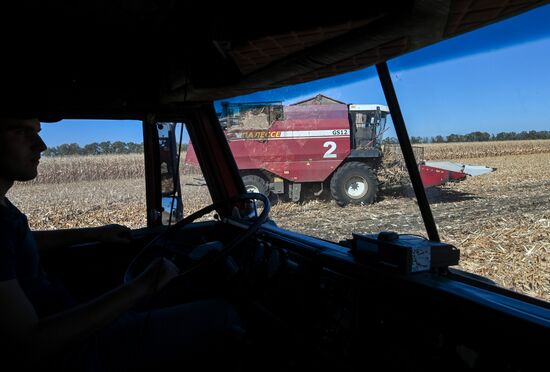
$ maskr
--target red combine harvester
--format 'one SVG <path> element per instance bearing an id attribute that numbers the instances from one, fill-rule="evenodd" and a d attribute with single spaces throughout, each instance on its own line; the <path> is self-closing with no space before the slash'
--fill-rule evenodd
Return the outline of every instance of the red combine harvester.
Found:
<path id="1" fill-rule="evenodd" d="M 388 106 L 371 104 L 347 104 L 322 95 L 284 107 L 281 102 L 239 103 L 223 102 L 220 123 L 223 127 L 247 190 L 253 192 L 283 194 L 293 201 L 300 200 L 303 185 L 312 185 L 314 194 L 319 195 L 329 186 L 332 198 L 340 205 L 374 203 L 379 185 L 376 173 L 381 164 L 384 155 L 381 144 L 389 111 Z M 493 168 L 466 165 L 449 162 L 433 162 L 421 160 L 418 165 L 424 187 L 441 185 L 449 181 L 458 181 L 470 176 L 493 172 Z M 197 165 L 197 158 L 190 144 L 186 157 L 186 164 Z"/>

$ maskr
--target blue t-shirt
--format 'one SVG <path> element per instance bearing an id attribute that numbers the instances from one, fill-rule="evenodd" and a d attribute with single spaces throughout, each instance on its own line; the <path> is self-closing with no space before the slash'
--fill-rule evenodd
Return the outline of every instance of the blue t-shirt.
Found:
<path id="1" fill-rule="evenodd" d="M 39 256 L 36 243 L 29 228 L 26 216 L 22 213 L 5 197 L 7 206 L 0 206 L 0 282 L 9 280 L 17 279 L 21 287 L 38 314 L 39 318 L 64 310 L 74 305 L 73 300 L 66 289 L 59 283 L 51 283 L 41 266 L 39 260 Z"/>

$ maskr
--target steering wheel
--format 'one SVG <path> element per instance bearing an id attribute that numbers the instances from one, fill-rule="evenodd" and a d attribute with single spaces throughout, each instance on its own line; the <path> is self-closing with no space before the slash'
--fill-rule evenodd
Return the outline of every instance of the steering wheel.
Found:
<path id="1" fill-rule="evenodd" d="M 215 262 L 229 253 L 237 246 L 252 235 L 268 218 L 270 207 L 269 199 L 261 193 L 245 193 L 209 205 L 183 219 L 160 234 L 151 241 L 136 255 L 127 268 L 124 275 L 124 284 L 133 281 L 155 259 L 162 256 L 170 259 L 176 263 L 180 269 L 180 277 L 188 274 L 202 267 Z M 263 211 L 251 224 L 248 218 L 240 218 L 239 226 L 244 227 L 244 231 L 236 236 L 231 242 L 226 245 L 219 241 L 214 240 L 197 246 L 187 247 L 175 241 L 175 236 L 177 232 L 192 222 L 224 205 L 231 205 L 240 201 L 251 202 L 259 199 L 263 204 Z M 224 222 L 228 223 L 227 217 Z"/>

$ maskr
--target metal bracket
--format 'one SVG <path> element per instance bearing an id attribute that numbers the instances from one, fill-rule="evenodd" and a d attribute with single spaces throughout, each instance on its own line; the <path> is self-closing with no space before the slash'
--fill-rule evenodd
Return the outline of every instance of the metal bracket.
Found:
<path id="1" fill-rule="evenodd" d="M 289 186 L 289 197 L 293 202 L 297 202 L 300 200 L 301 192 L 301 183 L 291 183 Z"/>

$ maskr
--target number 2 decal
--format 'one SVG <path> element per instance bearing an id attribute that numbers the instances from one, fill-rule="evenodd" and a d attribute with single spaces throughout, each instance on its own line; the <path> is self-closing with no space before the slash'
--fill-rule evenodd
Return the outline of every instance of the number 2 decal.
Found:
<path id="1" fill-rule="evenodd" d="M 335 142 L 333 141 L 328 141 L 323 144 L 323 147 L 329 147 L 329 149 L 327 150 L 323 156 L 323 158 L 336 158 L 338 154 L 334 154 L 335 149 L 336 151 L 337 146 Z"/>

